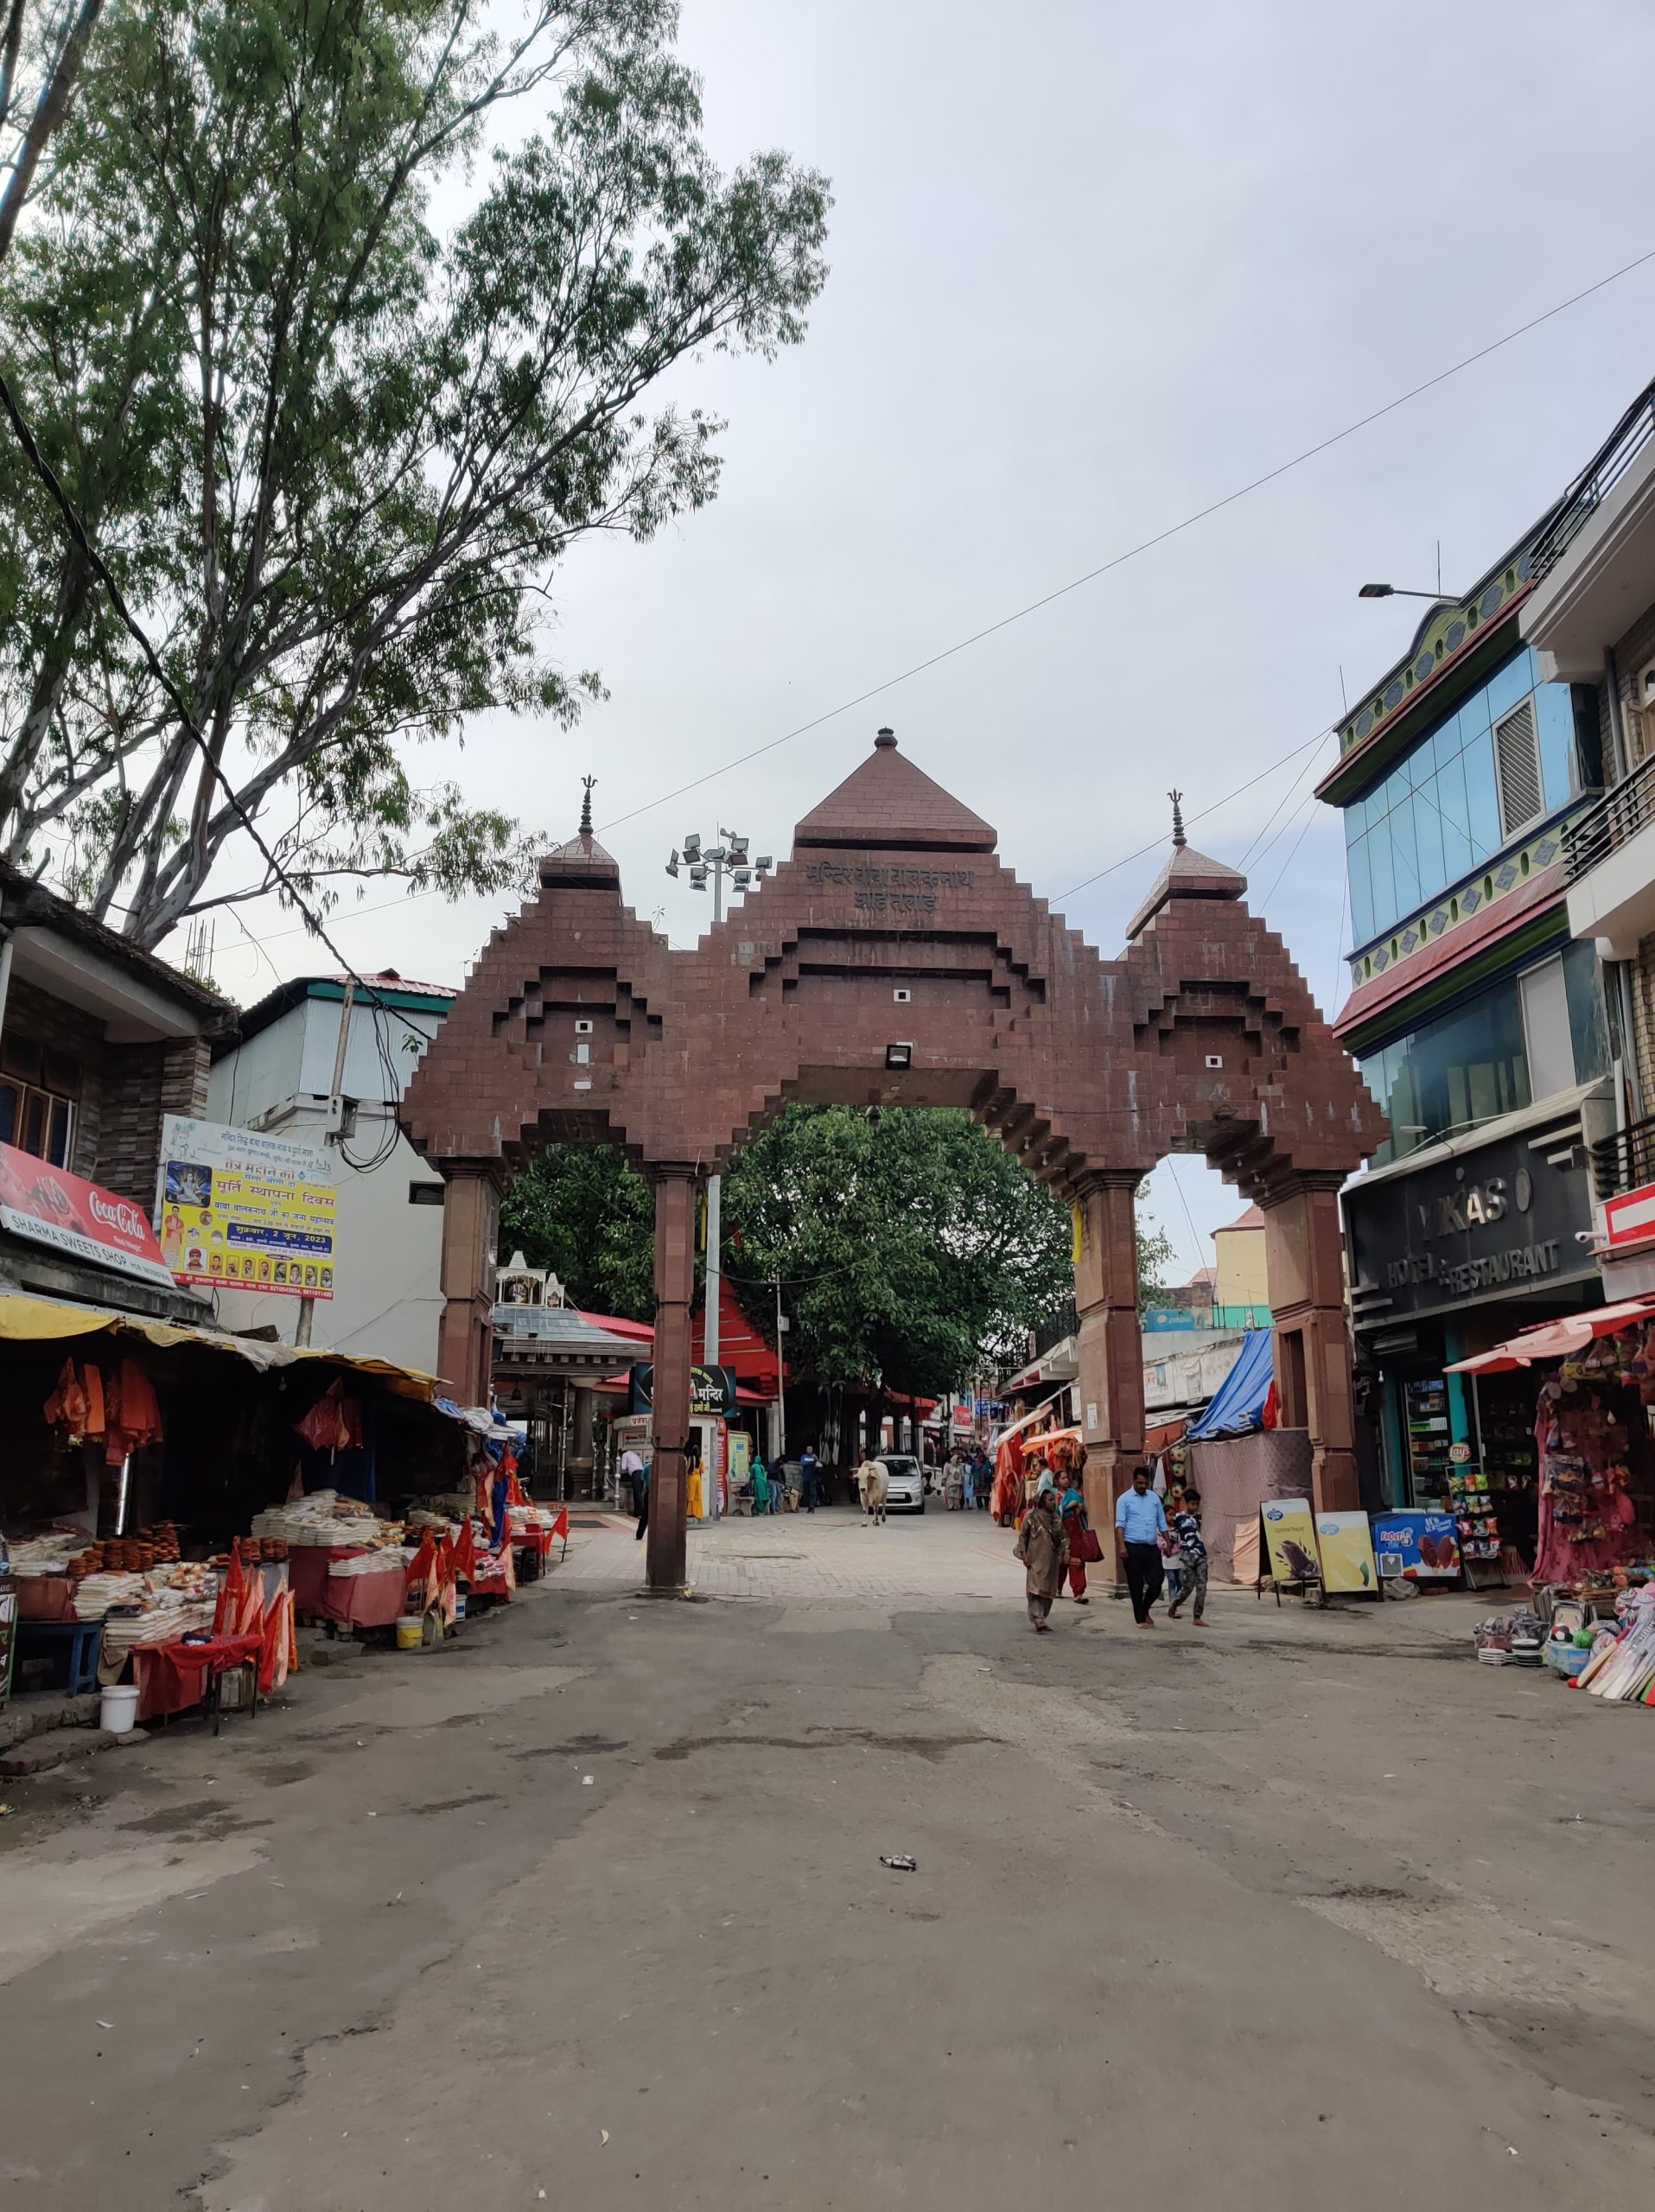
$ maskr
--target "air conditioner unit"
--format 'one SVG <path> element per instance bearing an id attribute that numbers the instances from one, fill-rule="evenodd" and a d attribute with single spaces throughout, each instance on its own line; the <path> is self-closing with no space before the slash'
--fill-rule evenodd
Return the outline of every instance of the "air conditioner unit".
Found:
<path id="1" fill-rule="evenodd" d="M 1624 707 L 1624 728 L 1627 770 L 1639 766 L 1655 753 L 1655 660 L 1643 666 L 1633 681 Z"/>

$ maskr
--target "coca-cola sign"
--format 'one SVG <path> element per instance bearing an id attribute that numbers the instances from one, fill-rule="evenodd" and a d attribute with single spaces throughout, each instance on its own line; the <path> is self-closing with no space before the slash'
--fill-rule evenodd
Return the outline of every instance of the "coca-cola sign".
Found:
<path id="1" fill-rule="evenodd" d="M 0 1229 L 52 1249 L 68 1258 L 92 1263 L 170 1289 L 175 1287 L 147 1214 L 130 1200 L 10 1146 L 0 1143 Z"/>

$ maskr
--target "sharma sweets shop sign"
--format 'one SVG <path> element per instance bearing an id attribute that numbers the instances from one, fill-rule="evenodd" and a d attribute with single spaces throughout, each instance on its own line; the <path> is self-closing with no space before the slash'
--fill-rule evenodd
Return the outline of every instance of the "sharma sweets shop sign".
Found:
<path id="1" fill-rule="evenodd" d="M 1346 1193 L 1355 1319 L 1359 1328 L 1522 1293 L 1527 1289 L 1595 1278 L 1595 1261 L 1576 1235 L 1592 1225 L 1588 1170 L 1572 1159 L 1558 1166 L 1520 1134 L 1405 1173 L 1357 1182 Z"/>

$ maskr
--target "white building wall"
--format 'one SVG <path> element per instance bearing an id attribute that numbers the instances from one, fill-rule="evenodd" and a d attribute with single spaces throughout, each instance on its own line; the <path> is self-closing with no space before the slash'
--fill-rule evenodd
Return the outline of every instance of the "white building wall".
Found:
<path id="1" fill-rule="evenodd" d="M 333 1147 L 337 1199 L 334 1296 L 314 1307 L 312 1343 L 435 1372 L 440 1311 L 441 1205 L 413 1202 L 413 1190 L 441 1192 L 441 1180 L 398 1133 L 387 1158 L 370 1173 L 353 1169 Z M 257 1123 L 294 1141 L 325 1146 L 341 1001 L 309 998 L 215 1064 L 209 1084 L 207 1118 L 243 1126 Z M 342 1090 L 358 1103 L 356 1128 L 345 1147 L 353 1159 L 371 1159 L 379 1152 L 395 1108 L 385 1100 L 389 1084 L 376 1043 L 372 1007 L 353 1007 Z M 295 1339 L 300 1300 L 266 1292 L 223 1289 L 216 1294 L 220 1317 L 234 1330 L 273 1325 L 284 1343 Z M 429 1040 L 441 1023 L 436 1014 L 412 1011 L 379 1018 L 401 1095 L 419 1057 L 410 1046 L 411 1029 Z"/>

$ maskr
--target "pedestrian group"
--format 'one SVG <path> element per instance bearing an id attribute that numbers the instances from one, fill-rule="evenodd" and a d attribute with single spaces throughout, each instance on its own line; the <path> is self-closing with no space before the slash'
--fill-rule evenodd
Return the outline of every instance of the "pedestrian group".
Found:
<path id="1" fill-rule="evenodd" d="M 1135 1467 L 1130 1488 L 1117 1500 L 1115 1514 L 1116 1546 L 1138 1628 L 1155 1626 L 1153 1610 L 1162 1596 L 1169 1573 L 1174 1581 L 1167 1617 L 1177 1618 L 1185 1602 L 1191 1599 L 1194 1624 L 1204 1627 L 1209 1562 L 1201 1532 L 1200 1493 L 1190 1488 L 1172 1493 L 1172 1518 L 1153 1485 L 1153 1469 L 1146 1464 Z M 1066 1580 L 1075 1603 L 1089 1604 L 1085 1567 L 1103 1560 L 1102 1544 L 1090 1525 L 1079 1468 L 1061 1476 L 1042 1472 L 1019 1527 L 1015 1554 L 1025 1567 L 1028 1611 L 1035 1632 L 1050 1632 L 1049 1614 Z"/>

